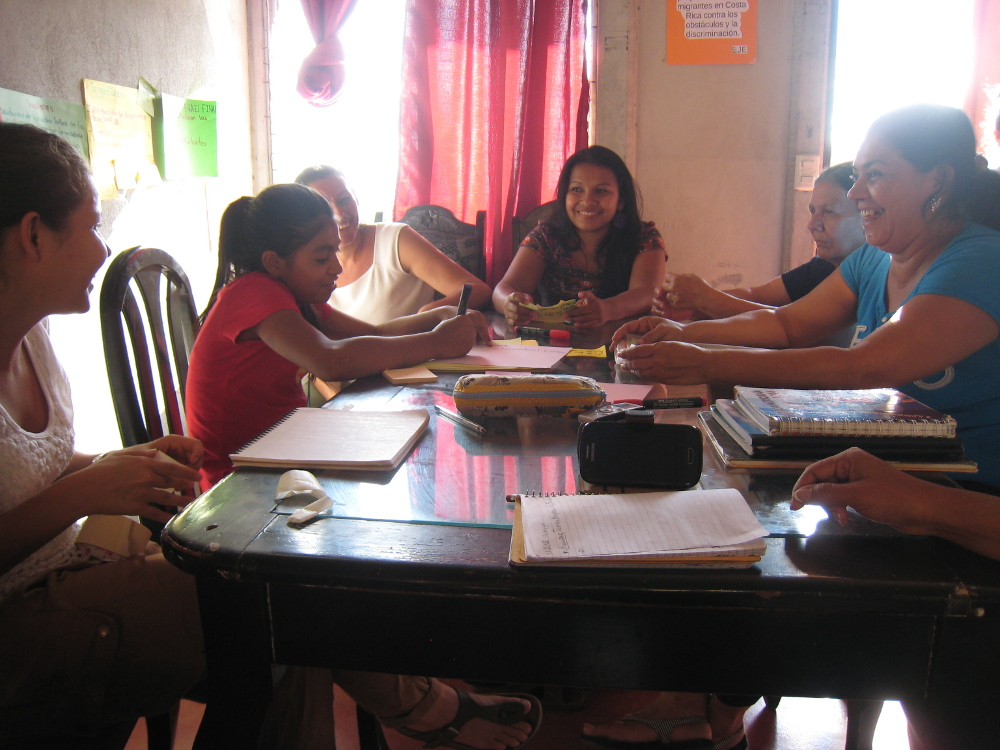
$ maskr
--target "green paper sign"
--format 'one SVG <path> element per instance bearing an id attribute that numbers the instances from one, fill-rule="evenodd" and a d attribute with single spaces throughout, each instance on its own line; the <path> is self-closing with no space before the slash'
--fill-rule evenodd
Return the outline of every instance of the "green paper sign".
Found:
<path id="1" fill-rule="evenodd" d="M 161 93 L 157 100 L 157 115 L 154 121 L 154 151 L 161 175 L 165 180 L 189 177 L 218 177 L 217 153 L 216 102 L 188 99 Z"/>
<path id="2" fill-rule="evenodd" d="M 42 129 L 60 136 L 73 145 L 89 161 L 85 108 L 83 105 L 47 99 L 0 88 L 0 121 L 34 125 Z"/>

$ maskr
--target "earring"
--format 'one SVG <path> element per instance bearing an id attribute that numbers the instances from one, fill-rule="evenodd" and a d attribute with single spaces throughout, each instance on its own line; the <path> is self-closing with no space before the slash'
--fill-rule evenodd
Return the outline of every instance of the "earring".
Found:
<path id="1" fill-rule="evenodd" d="M 624 227 L 627 223 L 627 219 L 626 214 L 622 211 L 618 211 L 613 217 L 611 223 L 615 228 L 620 229 Z"/>
<path id="2" fill-rule="evenodd" d="M 943 200 L 940 194 L 936 194 L 931 200 L 928 206 L 928 210 L 931 215 L 935 214 L 939 209 L 943 201 Z"/>

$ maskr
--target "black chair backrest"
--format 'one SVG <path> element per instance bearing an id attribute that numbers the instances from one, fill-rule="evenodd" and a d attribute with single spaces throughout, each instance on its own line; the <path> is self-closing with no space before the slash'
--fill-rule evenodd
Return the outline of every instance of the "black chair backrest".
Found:
<path id="1" fill-rule="evenodd" d="M 435 205 L 420 205 L 408 209 L 401 220 L 413 228 L 442 252 L 478 278 L 484 279 L 485 263 L 483 251 L 485 228 L 485 211 L 477 211 L 476 224 L 469 224 L 458 220 L 449 209 Z"/>
<path id="2" fill-rule="evenodd" d="M 525 237 L 537 224 L 548 219 L 555 207 L 555 201 L 551 201 L 537 207 L 531 211 L 524 217 L 520 219 L 515 216 L 512 220 L 512 239 L 513 251 L 516 254 L 518 248 Z"/>
<path id="3" fill-rule="evenodd" d="M 111 263 L 101 289 L 100 313 L 105 356 L 115 410 L 123 443 L 129 446 L 154 440 L 166 434 L 186 434 L 183 399 L 189 356 L 198 328 L 197 315 L 188 279 L 178 263 L 163 250 L 137 247 L 121 252 Z M 142 301 L 142 307 L 136 300 L 136 290 Z"/>

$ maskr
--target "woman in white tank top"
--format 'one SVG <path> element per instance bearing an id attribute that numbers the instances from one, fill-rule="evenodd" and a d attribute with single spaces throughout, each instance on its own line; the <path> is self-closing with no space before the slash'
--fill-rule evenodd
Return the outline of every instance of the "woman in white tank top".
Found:
<path id="1" fill-rule="evenodd" d="M 474 285 L 468 309 L 479 309 L 489 302 L 491 291 L 486 284 L 446 256 L 408 225 L 397 223 L 361 224 L 358 217 L 358 204 L 343 175 L 332 166 L 306 168 L 295 181 L 315 189 L 327 199 L 333 209 L 340 236 L 338 256 L 343 269 L 329 304 L 337 310 L 376 325 L 403 316 L 445 305 L 456 305 L 463 285 L 469 283 Z M 435 300 L 436 293 L 443 296 Z"/>

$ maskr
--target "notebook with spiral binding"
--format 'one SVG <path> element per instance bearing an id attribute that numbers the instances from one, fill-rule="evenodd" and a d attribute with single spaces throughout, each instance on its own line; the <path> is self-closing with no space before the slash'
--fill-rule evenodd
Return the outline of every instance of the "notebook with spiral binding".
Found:
<path id="1" fill-rule="evenodd" d="M 511 495 L 516 505 L 509 562 L 514 565 L 542 565 L 614 567 L 624 565 L 687 568 L 746 568 L 759 561 L 766 549 L 764 538 L 767 534 L 737 489 L 615 494 L 539 495 Z"/>
<path id="2" fill-rule="evenodd" d="M 427 427 L 430 415 L 423 409 L 396 411 L 361 411 L 304 407 L 295 409 L 255 439 L 229 456 L 235 466 L 283 467 L 288 468 L 320 468 L 350 470 L 386 470 L 396 468 L 404 459 Z"/>
<path id="3" fill-rule="evenodd" d="M 734 390 L 736 406 L 769 435 L 887 437 L 900 436 L 955 438 L 957 423 L 952 417 L 933 409 L 894 389 L 838 390 L 811 390 L 777 389 L 736 386 Z"/>

